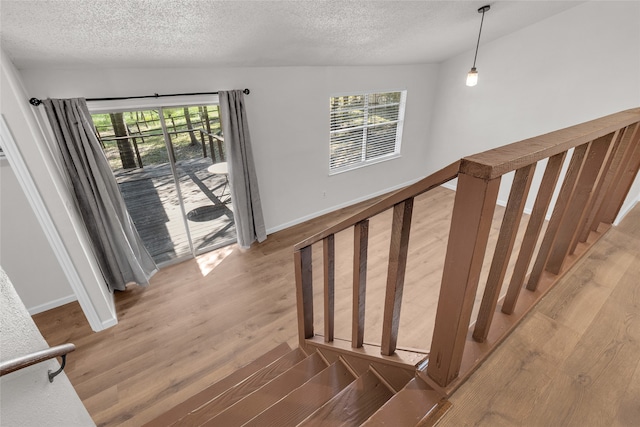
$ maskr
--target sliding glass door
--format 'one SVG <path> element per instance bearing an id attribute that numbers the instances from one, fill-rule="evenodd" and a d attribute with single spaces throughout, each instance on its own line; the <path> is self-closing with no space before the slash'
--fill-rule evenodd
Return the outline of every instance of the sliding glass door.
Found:
<path id="1" fill-rule="evenodd" d="M 236 237 L 226 169 L 224 143 L 219 121 L 218 107 L 214 105 L 201 105 L 92 115 L 100 139 L 132 218 L 144 243 L 156 262 L 161 265 L 178 261 L 235 242 Z"/>

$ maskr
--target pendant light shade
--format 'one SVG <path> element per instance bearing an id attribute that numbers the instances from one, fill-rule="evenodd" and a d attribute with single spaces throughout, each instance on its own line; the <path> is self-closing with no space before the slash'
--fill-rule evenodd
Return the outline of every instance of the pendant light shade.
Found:
<path id="1" fill-rule="evenodd" d="M 469 72 L 467 76 L 466 85 L 471 87 L 476 85 L 478 80 L 478 75 L 477 71 L 475 67 L 473 67 Z"/>
<path id="2" fill-rule="evenodd" d="M 482 17 L 476 48 L 473 65 L 467 76 L 466 85 L 471 87 L 476 85 L 478 81 L 478 73 L 476 67 L 476 63 L 479 45 L 482 28 L 484 17 L 486 11 L 490 10 L 490 5 L 486 5 L 478 9 L 478 13 L 482 13 Z"/>

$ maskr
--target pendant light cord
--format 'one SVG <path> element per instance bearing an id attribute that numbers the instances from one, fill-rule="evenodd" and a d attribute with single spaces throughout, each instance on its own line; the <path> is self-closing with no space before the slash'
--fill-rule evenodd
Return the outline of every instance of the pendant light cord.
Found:
<path id="1" fill-rule="evenodd" d="M 486 5 L 480 9 L 482 11 L 482 15 L 480 28 L 479 33 L 474 59 L 473 68 L 475 68 L 476 64 L 477 57 L 479 45 L 481 34 L 483 23 L 485 12 L 488 9 Z"/>

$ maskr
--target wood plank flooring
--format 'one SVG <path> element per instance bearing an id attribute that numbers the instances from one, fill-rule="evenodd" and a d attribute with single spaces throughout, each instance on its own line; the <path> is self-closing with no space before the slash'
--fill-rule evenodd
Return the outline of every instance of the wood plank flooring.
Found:
<path id="1" fill-rule="evenodd" d="M 262 243 L 244 251 L 233 245 L 163 269 L 153 277 L 149 288 L 134 287 L 116 294 L 119 325 L 97 334 L 91 331 L 76 302 L 33 317 L 50 345 L 73 341 L 78 348 L 68 359 L 66 372 L 96 424 L 107 426 L 139 426 L 192 396 L 283 342 L 297 347 L 297 339 L 292 248 L 294 244 L 368 205 L 370 201 L 307 222 L 271 235 Z M 438 188 L 416 199 L 400 325 L 399 347 L 429 348 L 454 192 Z M 371 220 L 370 234 L 365 341 L 379 341 L 389 243 L 390 211 Z M 347 268 L 352 262 L 353 233 L 348 231 L 336 235 L 336 337 L 350 337 L 350 275 Z M 579 323 L 564 328 L 566 334 L 544 344 L 555 358 L 569 352 L 551 346 L 567 337 L 580 341 L 580 325 L 589 320 L 589 315 L 569 304 L 558 303 L 544 324 L 550 332 L 564 315 L 568 324 Z M 316 331 L 322 332 L 322 283 L 321 252 L 314 247 L 313 260 L 319 271 L 314 271 Z M 523 350 L 517 346 L 506 357 L 525 357 L 524 362 L 509 359 L 503 368 L 528 380 L 532 373 L 518 371 L 518 367 L 543 349 Z M 604 266 L 609 255 L 621 263 L 629 262 L 628 248 L 617 246 L 615 238 L 598 256 Z M 511 394 L 525 396 L 537 383 L 542 390 L 555 373 L 542 371 Z M 566 295 L 571 302 L 614 293 L 596 285 L 587 295 L 575 292 Z M 490 261 L 503 210 L 497 207 L 486 263 Z M 599 271 L 608 280 L 607 271 L 624 276 L 620 269 L 608 266 Z M 634 378 L 640 377 L 640 367 L 636 361 L 630 374 Z M 565 276 L 565 281 L 582 277 L 579 272 Z M 628 401 L 628 406 L 633 410 L 634 401 Z M 523 219 L 521 229 L 525 228 L 527 220 Z"/>
<path id="2" fill-rule="evenodd" d="M 139 426 L 149 421 L 284 342 L 297 348 L 296 317 L 292 254 L 292 246 L 305 237 L 320 231 L 334 221 L 349 216 L 370 202 L 341 210 L 271 235 L 266 241 L 247 250 L 231 245 L 203 255 L 195 259 L 161 269 L 152 279 L 149 288 L 132 287 L 115 295 L 119 324 L 99 333 L 92 332 L 77 301 L 37 315 L 33 318 L 49 344 L 73 342 L 78 348 L 68 360 L 65 371 L 95 422 L 102 426 Z"/>
<path id="3" fill-rule="evenodd" d="M 452 408 L 440 422 L 439 426 L 640 426 L 640 204 L 627 216 L 619 226 L 611 229 L 578 264 L 545 298 L 488 360 L 451 398 Z"/>

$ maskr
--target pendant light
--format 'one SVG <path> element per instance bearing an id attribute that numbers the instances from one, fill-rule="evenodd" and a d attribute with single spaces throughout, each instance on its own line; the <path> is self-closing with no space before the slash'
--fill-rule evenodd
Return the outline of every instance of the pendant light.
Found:
<path id="1" fill-rule="evenodd" d="M 486 5 L 478 9 L 478 13 L 482 13 L 481 23 L 477 43 L 474 59 L 473 65 L 467 76 L 466 85 L 471 87 L 476 85 L 478 80 L 478 73 L 476 67 L 476 62 L 478 50 L 482 28 L 484 17 L 486 11 L 490 10 L 490 5 Z"/>

